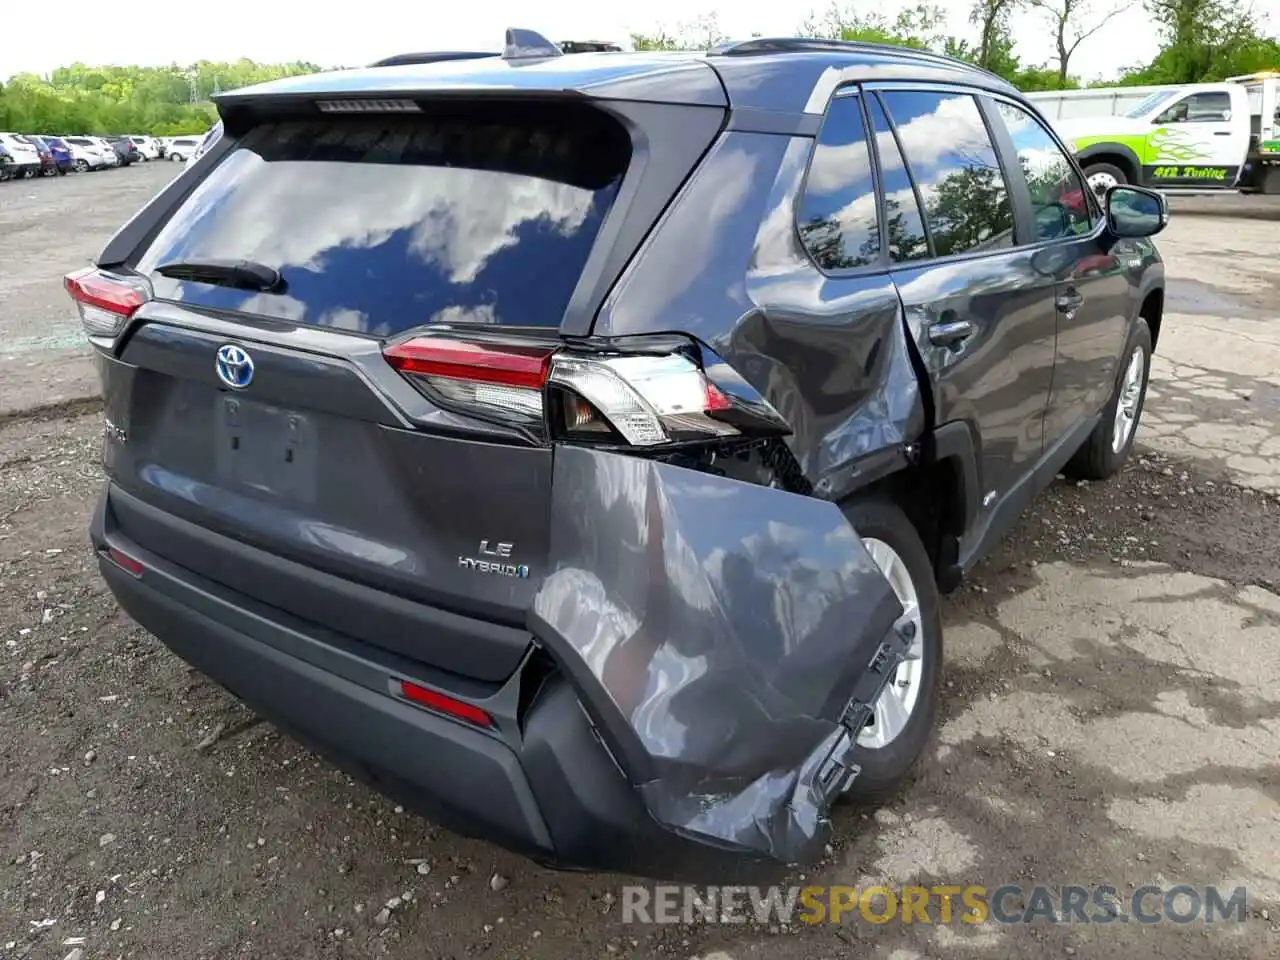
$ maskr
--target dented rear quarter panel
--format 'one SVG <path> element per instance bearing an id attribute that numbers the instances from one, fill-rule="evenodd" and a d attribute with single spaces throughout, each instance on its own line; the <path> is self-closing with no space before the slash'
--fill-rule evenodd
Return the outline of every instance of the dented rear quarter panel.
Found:
<path id="1" fill-rule="evenodd" d="M 550 568 L 534 600 L 529 627 L 567 671 L 596 727 L 656 822 L 706 844 L 781 863 L 811 862 L 820 856 L 829 831 L 826 770 L 851 767 L 852 732 L 865 716 L 850 706 L 874 702 L 910 641 L 894 629 L 903 607 L 840 509 L 827 501 L 607 450 L 567 446 L 556 450 L 552 490 Z"/>
<path id="2" fill-rule="evenodd" d="M 799 241 L 794 213 L 813 143 L 812 138 L 730 130 L 721 135 L 613 289 L 599 313 L 593 333 L 604 336 L 682 332 L 702 340 L 729 363 L 785 417 L 793 432 L 787 442 L 817 496 L 837 501 L 906 462 L 905 446 L 920 437 L 926 423 L 919 382 L 913 369 L 899 296 L 887 272 L 828 277 L 817 268 Z"/>

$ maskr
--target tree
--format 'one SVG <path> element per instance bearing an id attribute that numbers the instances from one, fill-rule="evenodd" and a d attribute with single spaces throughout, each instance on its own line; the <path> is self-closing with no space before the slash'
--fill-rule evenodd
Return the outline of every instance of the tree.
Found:
<path id="1" fill-rule="evenodd" d="M 1121 12 L 1123 8 L 1116 5 L 1104 13 L 1097 14 L 1092 11 L 1093 0 L 1028 0 L 1031 6 L 1043 12 L 1050 23 L 1056 45 L 1058 69 L 1057 80 L 1061 89 L 1067 86 L 1070 59 L 1082 42 L 1100 31 L 1110 20 Z"/>
<path id="2" fill-rule="evenodd" d="M 1013 56 L 1013 42 L 1009 27 L 1010 15 L 1022 4 L 1023 0 L 974 0 L 970 13 L 970 21 L 979 29 L 979 39 L 974 61 L 979 66 L 992 72 L 1004 75 L 1017 69 L 1017 58 Z"/>
<path id="3" fill-rule="evenodd" d="M 946 39 L 940 32 L 946 21 L 945 13 L 936 5 L 923 2 L 900 12 L 892 21 L 880 13 L 860 14 L 852 7 L 833 3 L 821 17 L 812 14 L 800 27 L 798 32 L 803 36 L 827 39 L 887 43 L 923 49 L 936 49 L 942 46 Z"/>
<path id="4" fill-rule="evenodd" d="M 679 24 L 673 32 L 661 26 L 655 34 L 631 33 L 632 47 L 638 51 L 708 50 L 728 39 L 720 29 L 717 13 L 702 14 L 693 21 L 686 21 Z"/>
<path id="5" fill-rule="evenodd" d="M 1146 0 L 1146 7 L 1162 40 L 1162 49 L 1150 64 L 1126 72 L 1121 82 L 1131 84 L 1165 84 L 1209 82 L 1280 65 L 1280 42 L 1261 33 L 1261 22 L 1249 0 Z"/>
<path id="6" fill-rule="evenodd" d="M 290 75 L 316 72 L 321 68 L 309 63 L 260 64 L 244 59 L 231 63 L 200 62 L 187 67 L 89 66 L 79 63 L 56 69 L 46 79 L 29 73 L 14 76 L 0 90 L 0 128 L 35 133 L 140 134 L 173 135 L 203 132 L 216 121 L 216 111 L 208 98 L 214 89 L 227 90 Z"/>

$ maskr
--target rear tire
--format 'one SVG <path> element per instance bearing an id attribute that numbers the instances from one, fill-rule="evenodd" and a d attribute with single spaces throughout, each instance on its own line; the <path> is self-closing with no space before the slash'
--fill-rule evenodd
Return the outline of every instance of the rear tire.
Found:
<path id="1" fill-rule="evenodd" d="M 1133 324 L 1120 364 L 1112 394 L 1099 422 L 1087 440 L 1067 464 L 1064 473 L 1073 478 L 1092 480 L 1106 479 L 1118 472 L 1131 454 L 1144 405 L 1149 376 L 1152 347 L 1150 330 L 1145 319 L 1139 316 Z M 1135 378 L 1135 367 L 1138 363 L 1140 367 Z"/>
<path id="2" fill-rule="evenodd" d="M 911 682 L 920 685 L 904 725 L 887 742 L 877 746 L 866 742 L 875 738 L 880 711 L 860 736 L 851 760 L 862 768 L 845 796 L 856 803 L 874 805 L 884 803 L 897 793 L 926 746 L 939 714 L 943 649 L 939 594 L 932 563 L 917 530 L 900 507 L 880 497 L 853 500 L 843 511 L 864 542 L 877 541 L 890 549 L 902 566 L 919 610 L 919 644 L 912 647 L 921 654 Z M 890 684 L 898 683 L 904 672 L 902 666 Z M 899 696 L 887 687 L 881 698 Z"/>

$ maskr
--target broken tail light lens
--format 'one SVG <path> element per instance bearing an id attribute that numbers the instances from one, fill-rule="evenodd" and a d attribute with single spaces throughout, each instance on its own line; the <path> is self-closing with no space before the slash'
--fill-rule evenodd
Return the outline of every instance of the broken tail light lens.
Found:
<path id="1" fill-rule="evenodd" d="M 784 420 L 738 377 L 735 390 L 753 394 L 748 401 L 722 390 L 693 357 L 685 353 L 576 353 L 571 346 L 479 342 L 442 336 L 422 336 L 387 347 L 383 352 L 389 364 L 446 406 L 490 419 L 549 432 L 554 439 L 604 442 L 641 447 L 761 433 L 776 435 L 790 432 Z"/>
<path id="2" fill-rule="evenodd" d="M 76 303 L 82 324 L 90 337 L 115 338 L 122 332 L 131 317 L 150 297 L 142 283 L 112 276 L 96 268 L 88 268 L 64 276 L 64 288 Z"/>
<path id="3" fill-rule="evenodd" d="M 739 434 L 739 428 L 713 418 L 712 414 L 726 408 L 730 400 L 707 379 L 701 367 L 681 354 L 595 357 L 558 354 L 553 358 L 548 382 L 569 392 L 575 399 L 563 406 L 579 415 L 561 425 L 568 436 L 598 431 L 596 419 L 581 420 L 581 400 L 629 445 L 649 446 L 689 439 L 706 439 Z"/>

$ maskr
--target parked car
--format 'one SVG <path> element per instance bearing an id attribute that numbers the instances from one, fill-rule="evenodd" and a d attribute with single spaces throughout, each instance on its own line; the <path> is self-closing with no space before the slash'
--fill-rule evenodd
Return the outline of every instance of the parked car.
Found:
<path id="1" fill-rule="evenodd" d="M 0 183 L 13 178 L 14 172 L 14 161 L 12 155 L 8 151 L 3 142 L 0 142 Z"/>
<path id="2" fill-rule="evenodd" d="M 38 172 L 38 176 L 57 176 L 58 169 L 51 150 L 37 137 L 30 135 L 24 135 L 27 141 L 36 148 L 40 164 Z"/>
<path id="3" fill-rule="evenodd" d="M 190 167 L 220 139 L 223 129 L 222 121 L 218 121 L 203 136 L 196 147 L 191 153 L 186 162 L 186 166 Z"/>
<path id="4" fill-rule="evenodd" d="M 67 136 L 61 138 L 68 146 L 72 153 L 76 170 L 82 172 L 93 170 L 100 170 L 114 165 L 118 162 L 113 151 L 108 146 L 106 150 L 92 138 L 85 136 Z"/>
<path id="5" fill-rule="evenodd" d="M 129 139 L 136 145 L 143 160 L 146 161 L 159 158 L 160 154 L 156 139 L 151 137 L 142 135 L 130 135 Z"/>
<path id="6" fill-rule="evenodd" d="M 9 175 L 11 179 L 37 176 L 41 170 L 41 160 L 37 147 L 23 135 L 9 132 L 0 132 L 0 145 L 3 145 L 12 162 L 9 166 Z"/>
<path id="7" fill-rule="evenodd" d="M 121 157 L 112 144 L 107 138 L 98 136 L 91 136 L 87 138 L 98 147 L 106 160 L 109 167 L 117 167 L 125 165 Z"/>
<path id="8" fill-rule="evenodd" d="M 1152 238 L 1168 221 L 1163 197 L 1142 187 L 1115 186 L 1098 202 L 1065 144 L 1014 86 L 965 62 L 924 51 L 810 39 L 753 39 L 694 54 L 564 53 L 539 35 L 509 30 L 504 55 L 297 77 L 219 95 L 219 113 L 237 120 L 182 183 L 160 193 L 109 242 L 91 269 L 66 277 L 104 378 L 106 486 L 90 530 L 102 575 L 124 609 L 182 658 L 382 791 L 449 826 L 556 864 L 664 877 L 732 875 L 821 859 L 838 797 L 880 803 L 899 790 L 941 713 L 941 593 L 952 590 L 1057 473 L 1103 480 L 1130 458 L 1162 321 L 1165 270 Z"/>
<path id="9" fill-rule="evenodd" d="M 135 162 L 141 162 L 143 158 L 139 149 L 131 138 L 123 136 L 113 136 L 105 138 L 118 157 L 121 166 L 128 166 Z"/>
<path id="10" fill-rule="evenodd" d="M 46 135 L 28 138 L 43 144 L 49 149 L 55 163 L 57 174 L 62 175 L 75 169 L 75 162 L 69 147 L 59 138 Z"/>
<path id="11" fill-rule="evenodd" d="M 191 157 L 199 145 L 201 137 L 174 137 L 169 140 L 166 153 L 169 160 L 177 162 L 184 162 Z"/>

